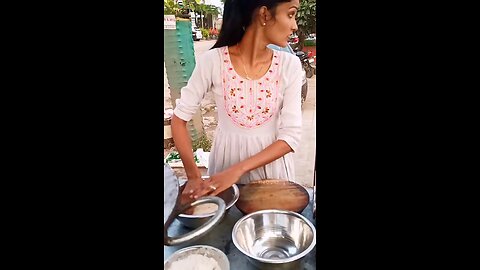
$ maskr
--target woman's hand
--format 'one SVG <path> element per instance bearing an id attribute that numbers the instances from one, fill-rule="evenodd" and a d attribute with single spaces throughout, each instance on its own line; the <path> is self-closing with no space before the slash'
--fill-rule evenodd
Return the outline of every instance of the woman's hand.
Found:
<path id="1" fill-rule="evenodd" d="M 205 181 L 200 178 L 194 178 L 188 180 L 185 185 L 186 185 L 181 195 L 181 205 L 184 205 L 188 203 L 192 202 L 198 198 L 194 198 L 194 191 L 202 189 L 205 184 L 204 183 Z"/>
<path id="2" fill-rule="evenodd" d="M 266 165 L 288 153 L 292 152 L 293 150 L 287 142 L 283 140 L 277 140 L 262 151 L 232 166 L 221 172 L 211 176 L 209 180 L 203 181 L 205 183 L 199 189 L 195 189 L 193 195 L 195 199 L 208 195 L 215 196 L 227 189 L 237 182 L 238 182 L 242 175 L 250 171 Z"/>
<path id="3" fill-rule="evenodd" d="M 243 173 L 238 169 L 234 168 L 230 168 L 226 170 L 211 176 L 208 180 L 203 181 L 202 185 L 196 187 L 193 193 L 193 198 L 197 199 L 204 196 L 215 196 L 231 187 L 234 183 L 238 182 Z"/>

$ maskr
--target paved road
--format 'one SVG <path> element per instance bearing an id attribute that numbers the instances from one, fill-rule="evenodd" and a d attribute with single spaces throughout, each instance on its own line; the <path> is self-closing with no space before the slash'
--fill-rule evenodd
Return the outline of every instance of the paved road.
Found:
<path id="1" fill-rule="evenodd" d="M 309 187 L 313 186 L 314 166 L 315 157 L 316 135 L 315 121 L 316 119 L 316 74 L 311 78 L 307 78 L 308 88 L 307 98 L 302 108 L 303 118 L 302 139 L 300 148 L 297 153 L 294 153 L 296 176 L 296 181 L 305 186 Z M 197 61 L 199 55 L 207 51 L 215 44 L 215 40 L 210 40 L 208 41 L 198 41 L 194 42 L 195 56 Z M 207 92 L 207 98 L 208 102 L 202 102 L 202 105 L 206 104 L 212 101 L 214 99 Z"/>
<path id="2" fill-rule="evenodd" d="M 215 44 L 216 40 L 203 40 L 199 41 L 194 41 L 195 59 L 198 60 L 198 56 L 204 52 L 208 51 L 211 47 Z"/>
<path id="3" fill-rule="evenodd" d="M 307 96 L 302 109 L 302 136 L 300 148 L 294 155 L 296 175 L 296 180 L 303 185 L 309 187 L 313 186 L 314 169 L 315 165 L 316 147 L 316 74 L 311 78 L 307 78 L 308 88 Z"/>

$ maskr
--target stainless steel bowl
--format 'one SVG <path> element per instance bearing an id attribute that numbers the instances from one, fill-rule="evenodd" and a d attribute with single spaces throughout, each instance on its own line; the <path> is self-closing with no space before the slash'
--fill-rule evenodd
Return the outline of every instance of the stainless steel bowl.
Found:
<path id="1" fill-rule="evenodd" d="M 215 213 L 210 213 L 208 214 L 199 215 L 183 214 L 178 214 L 177 218 L 184 226 L 195 229 L 209 221 Z M 239 188 L 235 183 L 233 186 L 217 195 L 219 197 L 224 200 L 226 205 L 226 209 L 225 213 L 228 213 L 229 209 L 236 203 L 239 198 Z"/>
<path id="2" fill-rule="evenodd" d="M 216 248 L 210 246 L 204 245 L 197 245 L 181 249 L 172 254 L 164 263 L 164 270 L 175 270 L 171 268 L 172 264 L 177 261 L 184 259 L 192 254 L 200 254 L 208 257 L 213 259 L 217 262 L 220 267 L 221 268 L 217 270 L 230 270 L 230 266 L 229 261 L 226 255 L 220 250 Z"/>
<path id="3" fill-rule="evenodd" d="M 232 231 L 232 239 L 234 244 L 243 254 L 247 256 L 250 262 L 260 269 L 273 269 L 277 270 L 288 269 L 302 269 L 303 258 L 313 249 L 316 243 L 316 230 L 312 223 L 300 214 L 291 211 L 275 210 L 262 210 L 247 215 L 238 220 Z"/>

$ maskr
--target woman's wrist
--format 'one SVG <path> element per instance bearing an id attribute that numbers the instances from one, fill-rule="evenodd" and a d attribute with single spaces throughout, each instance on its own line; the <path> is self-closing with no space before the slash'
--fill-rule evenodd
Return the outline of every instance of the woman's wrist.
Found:
<path id="1" fill-rule="evenodd" d="M 200 171 L 195 171 L 197 172 L 190 173 L 186 173 L 187 178 L 189 181 L 192 180 L 201 180 L 201 175 Z"/>
<path id="2" fill-rule="evenodd" d="M 199 176 L 189 177 L 187 176 L 188 181 L 193 181 L 191 182 L 196 181 L 194 182 L 198 181 L 201 181 L 201 177 Z"/>
<path id="3" fill-rule="evenodd" d="M 248 171 L 242 164 L 238 164 L 229 168 L 230 173 L 238 177 L 240 177 Z"/>

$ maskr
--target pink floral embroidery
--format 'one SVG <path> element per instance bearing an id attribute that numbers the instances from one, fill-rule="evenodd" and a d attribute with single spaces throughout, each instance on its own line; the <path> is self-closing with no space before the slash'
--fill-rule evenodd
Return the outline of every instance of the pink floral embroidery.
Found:
<path id="1" fill-rule="evenodd" d="M 272 119 L 278 108 L 279 104 L 277 104 L 278 96 L 278 82 L 280 75 L 278 62 L 279 62 L 278 52 L 274 51 L 274 56 L 275 60 L 266 74 L 258 80 L 245 80 L 237 74 L 231 63 L 228 52 L 227 47 L 224 47 L 224 67 L 222 71 L 225 107 L 227 114 L 235 125 L 245 128 L 255 128 L 260 126 Z"/>

